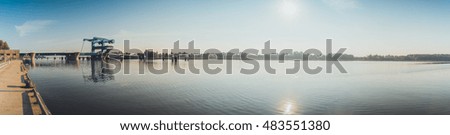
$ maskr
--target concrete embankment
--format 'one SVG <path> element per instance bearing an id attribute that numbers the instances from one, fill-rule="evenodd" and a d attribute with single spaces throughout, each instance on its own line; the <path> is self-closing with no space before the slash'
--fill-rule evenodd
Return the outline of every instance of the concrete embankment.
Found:
<path id="1" fill-rule="evenodd" d="M 27 74 L 27 70 L 23 64 L 21 60 L 12 60 L 4 63 L 0 63 L 0 115 L 50 115 L 51 113 L 47 108 L 42 98 L 35 88 L 35 87 L 31 80 Z"/>

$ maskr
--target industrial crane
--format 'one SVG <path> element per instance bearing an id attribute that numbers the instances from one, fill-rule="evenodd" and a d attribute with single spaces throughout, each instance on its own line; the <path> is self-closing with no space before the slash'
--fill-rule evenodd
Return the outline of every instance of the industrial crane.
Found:
<path id="1" fill-rule="evenodd" d="M 106 54 L 113 49 L 113 46 L 108 44 L 114 44 L 114 39 L 109 39 L 98 37 L 94 37 L 91 39 L 83 39 L 83 41 L 86 41 L 91 42 L 92 51 L 91 52 L 91 58 L 94 59 L 101 59 L 105 58 Z M 101 50 L 98 52 L 96 52 L 96 50 Z"/>

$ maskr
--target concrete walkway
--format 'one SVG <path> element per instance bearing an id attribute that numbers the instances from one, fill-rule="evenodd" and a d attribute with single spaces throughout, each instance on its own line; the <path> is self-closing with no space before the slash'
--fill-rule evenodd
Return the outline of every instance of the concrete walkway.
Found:
<path id="1" fill-rule="evenodd" d="M 24 78 L 27 72 L 26 69 L 23 68 L 22 61 L 18 60 L 14 60 L 10 62 L 6 62 L 6 64 L 0 65 L 0 115 L 37 115 L 44 114 L 37 99 L 35 93 L 32 88 L 25 88 Z"/>

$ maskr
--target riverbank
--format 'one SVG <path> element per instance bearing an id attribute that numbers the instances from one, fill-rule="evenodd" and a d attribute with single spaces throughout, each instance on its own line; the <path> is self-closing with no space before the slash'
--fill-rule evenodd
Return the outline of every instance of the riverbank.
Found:
<path id="1" fill-rule="evenodd" d="M 13 61 L 4 62 L 0 68 L 0 115 L 39 115 L 50 114 L 38 92 L 36 90 L 30 80 L 27 74 L 27 69 L 23 65 L 22 61 L 18 60 L 11 60 Z"/>

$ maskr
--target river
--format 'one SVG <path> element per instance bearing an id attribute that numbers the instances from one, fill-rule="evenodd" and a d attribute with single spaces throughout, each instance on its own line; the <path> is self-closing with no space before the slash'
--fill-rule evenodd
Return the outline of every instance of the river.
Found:
<path id="1" fill-rule="evenodd" d="M 130 61 L 130 74 L 125 74 L 123 69 L 118 73 L 112 74 L 103 70 L 101 62 L 82 61 L 76 62 L 68 62 L 50 59 L 52 60 L 37 60 L 35 65 L 29 67 L 29 74 L 35 83 L 51 112 L 57 115 L 86 114 L 99 115 L 140 115 L 167 114 L 187 115 L 210 114 L 219 115 L 223 114 L 240 115 L 250 114 L 255 115 L 263 114 L 267 115 L 280 114 L 306 114 L 310 115 L 349 114 L 379 114 L 383 115 L 392 114 L 413 114 L 417 115 L 432 114 L 450 114 L 450 64 L 430 64 L 423 62 L 380 62 L 358 61 L 341 62 L 348 73 L 342 73 L 334 67 L 333 73 L 322 72 L 318 74 L 308 74 L 301 70 L 296 74 L 285 74 L 284 69 L 293 67 L 293 61 L 287 61 L 283 64 L 272 64 L 277 70 L 277 74 L 268 74 L 263 67 L 256 74 L 248 75 L 239 73 L 240 68 L 249 68 L 253 66 L 241 61 L 232 61 L 233 74 L 226 74 L 224 65 L 209 66 L 223 68 L 223 71 L 217 74 L 207 74 L 201 69 L 203 60 L 195 60 L 195 66 L 200 68 L 200 74 L 187 73 L 183 74 L 176 73 L 172 68 L 176 65 L 186 69 L 190 61 L 179 61 L 178 63 L 164 62 L 157 60 L 150 62 Z M 144 74 L 139 74 L 139 64 L 159 66 L 166 63 L 170 66 L 167 74 L 153 74 L 146 69 Z M 310 68 L 319 65 L 324 66 L 324 61 L 311 61 Z M 258 61 L 262 67 L 264 61 Z"/>

